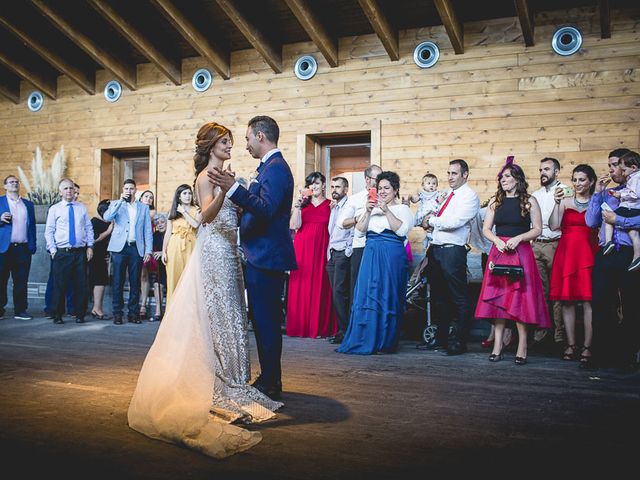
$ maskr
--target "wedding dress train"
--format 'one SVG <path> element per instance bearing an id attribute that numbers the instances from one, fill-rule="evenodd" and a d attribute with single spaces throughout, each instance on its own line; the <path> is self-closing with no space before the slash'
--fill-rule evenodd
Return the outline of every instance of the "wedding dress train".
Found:
<path id="1" fill-rule="evenodd" d="M 271 418 L 282 403 L 274 401 L 249 385 L 250 365 L 246 313 L 241 265 L 237 249 L 238 210 L 233 203 L 226 199 L 216 218 L 208 225 L 201 227 L 195 248 L 179 281 L 153 343 L 143 364 L 128 412 L 128 426 L 150 437 L 186 446 L 216 458 L 223 458 L 254 446 L 262 439 L 261 434 L 231 424 L 235 419 L 247 423 L 258 422 Z"/>

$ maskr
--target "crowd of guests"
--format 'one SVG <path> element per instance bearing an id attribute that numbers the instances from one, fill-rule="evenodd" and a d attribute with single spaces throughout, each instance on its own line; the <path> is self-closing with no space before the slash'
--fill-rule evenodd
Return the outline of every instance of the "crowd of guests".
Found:
<path id="1" fill-rule="evenodd" d="M 598 365 L 632 365 L 640 347 L 637 291 L 640 283 L 640 155 L 626 149 L 616 149 L 608 155 L 608 173 L 598 178 L 593 168 L 585 164 L 574 166 L 569 187 L 558 180 L 561 164 L 549 156 L 540 161 L 540 188 L 530 193 L 524 170 L 509 157 L 497 175 L 497 190 L 481 207 L 478 195 L 469 185 L 469 166 L 462 158 L 450 161 L 446 174 L 448 188 L 439 190 L 437 175 L 427 172 L 418 192 L 402 198 L 399 175 L 371 164 L 364 172 L 366 189 L 349 196 L 349 181 L 341 175 L 328 180 L 318 171 L 308 175 L 293 204 L 290 220 L 298 268 L 290 272 L 287 288 L 286 334 L 293 337 L 329 338 L 340 354 L 380 354 L 396 352 L 403 325 L 411 252 L 407 237 L 413 227 L 424 229 L 425 270 L 438 334 L 426 348 L 452 356 L 466 353 L 472 318 L 489 320 L 492 332 L 482 345 L 490 349 L 489 362 L 500 362 L 513 340 L 517 339 L 515 365 L 527 365 L 528 346 L 548 338 L 560 347 L 560 357 L 586 368 Z M 100 201 L 93 219 L 79 199 L 79 185 L 65 178 L 59 184 L 61 200 L 49 209 L 45 231 L 46 248 L 52 258 L 45 310 L 56 324 L 62 324 L 65 311 L 83 324 L 91 297 L 92 316 L 119 324 L 162 320 L 163 305 L 169 301 L 194 247 L 202 218 L 191 185 L 178 185 L 168 214 L 156 211 L 153 191 L 138 193 L 133 179 L 124 180 L 120 199 Z M 35 222 L 32 203 L 19 196 L 19 180 L 13 175 L 4 180 L 5 195 L 0 199 L 0 314 L 4 313 L 8 277 L 13 277 L 15 318 L 28 319 L 26 289 L 31 256 L 35 251 Z M 484 277 L 474 312 L 468 279 L 467 256 L 472 244 L 483 253 Z M 111 317 L 105 313 L 104 296 L 107 285 L 112 287 Z M 126 309 L 123 301 L 125 281 L 130 285 Z M 149 311 L 149 297 L 154 297 L 155 311 Z M 412 203 L 419 204 L 415 215 L 409 207 Z M 582 330 L 576 328 L 581 312 Z"/>
<path id="2" fill-rule="evenodd" d="M 119 325 L 127 322 L 138 324 L 144 320 L 161 321 L 169 295 L 174 290 L 187 260 L 193 249 L 200 220 L 199 212 L 194 203 L 192 187 L 183 184 L 177 188 L 169 214 L 156 212 L 154 194 L 149 189 L 138 193 L 135 181 L 130 178 L 124 181 L 120 198 L 116 200 L 103 200 L 98 203 L 95 217 L 90 218 L 86 206 L 79 201 L 80 187 L 66 177 L 59 182 L 60 201 L 48 209 L 44 235 L 47 251 L 51 258 L 50 269 L 45 296 L 45 314 L 56 324 L 63 324 L 65 314 L 73 317 L 76 323 L 84 323 L 91 302 L 90 314 L 98 320 L 110 320 Z M 0 197 L 0 291 L 0 318 L 7 303 L 7 284 L 10 276 L 13 281 L 13 300 L 16 319 L 29 320 L 33 318 L 27 311 L 27 285 L 32 256 L 36 250 L 35 212 L 33 203 L 19 195 L 20 181 L 12 174 L 4 180 L 6 195 Z M 104 298 L 107 286 L 112 288 L 111 316 L 105 312 Z M 128 297 L 125 316 L 124 293 L 128 281 Z M 150 297 L 154 298 L 154 312 L 148 311 Z"/>
<path id="3" fill-rule="evenodd" d="M 640 249 L 638 243 L 640 224 L 640 155 L 627 149 L 616 149 L 608 155 L 608 172 L 598 178 L 593 168 L 583 163 L 572 168 L 570 187 L 558 181 L 561 166 L 558 160 L 547 156 L 540 161 L 540 187 L 531 193 L 523 170 L 510 156 L 497 175 L 497 191 L 481 205 L 477 193 L 468 185 L 469 165 L 462 159 L 450 161 L 447 172 L 448 189 L 438 190 L 438 177 L 432 173 L 425 174 L 419 192 L 401 198 L 399 176 L 372 164 L 365 172 L 366 189 L 350 196 L 348 179 L 338 176 L 330 180 L 331 199 L 325 198 L 326 178 L 319 172 L 310 173 L 298 195 L 290 218 L 299 269 L 290 273 L 286 331 L 289 336 L 328 338 L 342 354 L 380 354 L 396 352 L 403 321 L 409 264 L 407 234 L 412 227 L 424 228 L 425 271 L 430 288 L 432 311 L 438 327 L 436 338 L 425 347 L 449 355 L 465 354 L 472 319 L 486 319 L 491 325 L 491 333 L 481 346 L 492 349 L 488 361 L 501 362 L 509 345 L 517 343 L 514 364 L 527 365 L 529 346 L 554 341 L 563 360 L 576 361 L 580 367 L 611 366 L 637 368 L 640 345 L 640 322 L 636 300 L 640 279 Z M 469 285 L 467 256 L 472 246 L 482 252 L 484 275 L 474 311 Z M 419 204 L 414 216 L 408 207 L 413 203 Z"/>

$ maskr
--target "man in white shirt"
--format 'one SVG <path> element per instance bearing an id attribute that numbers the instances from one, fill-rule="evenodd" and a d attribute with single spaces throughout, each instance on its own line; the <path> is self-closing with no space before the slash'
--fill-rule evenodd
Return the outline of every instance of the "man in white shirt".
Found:
<path id="1" fill-rule="evenodd" d="M 550 315 L 554 323 L 554 340 L 558 346 L 564 345 L 565 339 L 564 325 L 562 319 L 560 302 L 549 302 L 548 298 L 552 264 L 557 246 L 561 235 L 561 231 L 554 231 L 549 228 L 549 220 L 555 204 L 554 195 L 555 189 L 559 187 L 566 187 L 557 178 L 561 168 L 558 159 L 546 157 L 540 161 L 540 179 L 541 187 L 532 193 L 540 205 L 542 218 L 543 228 L 541 235 L 532 242 L 533 249 L 548 305 Z M 540 329 L 534 332 L 533 338 L 534 344 L 541 341 L 546 337 L 548 330 Z"/>
<path id="2" fill-rule="evenodd" d="M 365 210 L 368 197 L 368 189 L 377 187 L 377 177 L 383 170 L 377 165 L 371 165 L 364 170 L 366 188 L 362 191 L 354 194 L 349 197 L 342 210 L 337 222 L 343 229 L 350 229 L 354 227 L 358 220 Z M 361 236 L 353 239 L 350 266 L 350 298 L 352 299 L 355 286 L 366 241 L 366 236 Z"/>
<path id="3" fill-rule="evenodd" d="M 348 199 L 347 195 L 349 186 L 347 178 L 338 176 L 331 179 L 331 187 L 332 207 L 328 226 L 329 236 L 329 242 L 327 250 L 327 261 L 326 268 L 331 285 L 332 293 L 332 300 L 338 319 L 338 330 L 335 336 L 331 337 L 329 341 L 334 344 L 341 344 L 348 327 L 349 321 L 351 296 L 350 295 L 350 271 L 353 236 L 353 228 L 345 229 L 338 225 L 337 221 Z"/>
<path id="4" fill-rule="evenodd" d="M 469 172 L 468 164 L 462 158 L 450 161 L 447 173 L 449 185 L 451 190 L 437 213 L 427 214 L 423 220 L 422 227 L 426 230 L 432 230 L 432 239 L 428 252 L 427 277 L 431 286 L 431 297 L 439 317 L 437 339 L 433 348 L 442 350 L 446 355 L 458 355 L 467 352 L 466 338 L 472 311 L 467 275 L 467 246 L 472 224 L 479 212 L 479 198 L 475 191 L 470 188 L 467 183 Z M 451 323 L 454 327 L 449 335 Z"/>
<path id="5" fill-rule="evenodd" d="M 151 221 L 148 205 L 135 200 L 136 184 L 133 179 L 126 179 L 123 184 L 121 199 L 112 201 L 103 216 L 105 221 L 114 221 L 114 226 L 108 246 L 111 258 L 113 269 L 112 302 L 114 319 L 114 324 L 123 325 L 123 289 L 126 275 L 128 272 L 129 287 L 128 310 L 127 321 L 136 324 L 140 324 L 139 311 L 139 304 L 142 266 L 151 256 L 153 244 Z"/>

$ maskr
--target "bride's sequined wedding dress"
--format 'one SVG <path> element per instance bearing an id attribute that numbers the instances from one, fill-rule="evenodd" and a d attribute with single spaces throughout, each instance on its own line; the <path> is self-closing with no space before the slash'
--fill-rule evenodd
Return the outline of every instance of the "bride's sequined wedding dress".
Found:
<path id="1" fill-rule="evenodd" d="M 236 420 L 248 423 L 262 421 L 275 416 L 273 412 L 282 406 L 249 385 L 250 365 L 244 290 L 241 266 L 237 248 L 238 208 L 226 198 L 217 216 L 209 225 L 201 227 L 195 248 L 175 290 L 156 336 L 142 367 L 128 413 L 128 426 L 150 437 L 187 446 L 217 458 L 222 458 L 247 449 L 261 441 L 261 434 L 229 424 Z"/>

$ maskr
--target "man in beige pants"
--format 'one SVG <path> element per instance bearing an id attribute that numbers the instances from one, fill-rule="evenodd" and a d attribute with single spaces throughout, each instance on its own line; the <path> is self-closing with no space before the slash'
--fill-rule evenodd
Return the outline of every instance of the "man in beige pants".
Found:
<path id="1" fill-rule="evenodd" d="M 560 171 L 560 163 L 556 158 L 544 157 L 540 163 L 540 178 L 541 188 L 532 193 L 540 205 L 542 217 L 543 229 L 541 235 L 532 242 L 533 249 L 538 269 L 540 273 L 546 299 L 550 309 L 550 316 L 553 320 L 553 336 L 556 346 L 561 347 L 565 342 L 565 334 L 560 302 L 549 302 L 548 298 L 552 264 L 557 246 L 561 235 L 560 231 L 554 231 L 549 228 L 549 221 L 554 205 L 554 192 L 557 187 L 565 187 L 557 178 Z M 542 328 L 534 332 L 533 339 L 534 344 L 540 342 L 550 333 Z"/>

